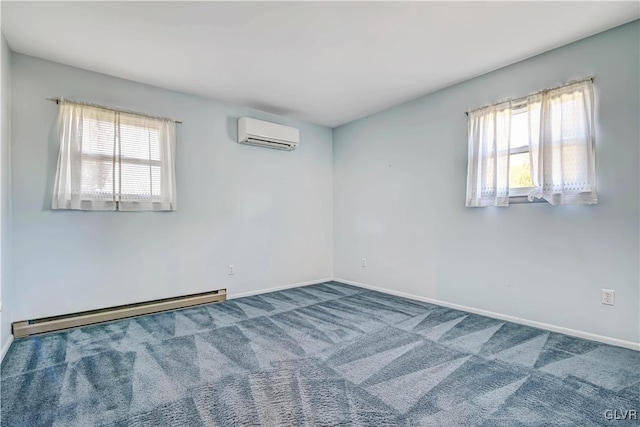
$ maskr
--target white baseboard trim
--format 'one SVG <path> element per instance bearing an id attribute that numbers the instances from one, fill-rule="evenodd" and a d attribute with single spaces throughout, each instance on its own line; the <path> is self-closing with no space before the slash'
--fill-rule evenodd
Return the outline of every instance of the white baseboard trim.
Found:
<path id="1" fill-rule="evenodd" d="M 239 298 L 256 295 L 278 291 L 288 289 L 306 286 L 316 284 L 328 282 L 334 280 L 333 278 L 324 278 L 310 281 L 302 282 L 281 286 L 269 288 L 246 292 L 238 293 L 230 292 L 230 288 L 227 288 L 227 299 L 232 299 Z"/>
<path id="2" fill-rule="evenodd" d="M 611 345 L 630 349 L 640 351 L 640 343 L 633 342 L 586 332 L 536 321 L 498 313 L 476 308 L 411 294 L 382 288 L 354 281 L 338 278 L 332 280 L 339 282 L 380 292 L 393 295 L 455 309 L 494 318 L 550 331 L 564 334 Z"/>
<path id="3" fill-rule="evenodd" d="M 0 355 L 0 363 L 1 363 L 8 351 L 14 339 L 13 334 L 10 334 L 10 335 L 7 341 L 2 347 Z"/>

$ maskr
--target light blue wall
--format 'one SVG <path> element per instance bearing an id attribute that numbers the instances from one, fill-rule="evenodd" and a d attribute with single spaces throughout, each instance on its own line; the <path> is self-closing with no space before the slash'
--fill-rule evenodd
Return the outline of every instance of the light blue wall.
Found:
<path id="1" fill-rule="evenodd" d="M 11 209 L 11 75 L 10 59 L 11 61 L 11 53 L 6 43 L 4 36 L 0 34 L 0 41 L 1 67 L 0 74 L 1 78 L 0 95 L 0 299 L 2 303 L 2 311 L 0 315 L 0 348 L 4 349 L 11 334 L 11 324 L 13 307 L 12 286 L 11 239 L 12 232 Z"/>
<path id="2" fill-rule="evenodd" d="M 640 342 L 639 295 L 639 216 L 640 23 L 631 23 L 351 123 L 334 130 L 334 272 L 337 277 L 397 291 L 634 342 Z M 502 208 L 464 208 L 467 154 L 465 111 L 471 108 L 514 97 L 586 76 L 595 76 L 597 129 L 597 175 L 600 205 L 592 206 L 572 206 L 554 207 L 547 204 L 523 204 Z M 603 306 L 599 300 L 602 287 L 616 290 L 616 306 Z M 361 267 L 361 258 L 368 258 L 368 267 Z"/>
<path id="3" fill-rule="evenodd" d="M 15 54 L 12 58 L 12 146 L 8 146 L 7 126 L 2 128 L 2 178 L 3 276 L 11 272 L 6 263 L 7 222 L 13 214 L 13 298 L 3 286 L 3 333 L 6 338 L 8 309 L 14 321 L 227 287 L 231 295 L 328 277 L 337 277 L 399 291 L 588 332 L 639 342 L 639 149 L 640 127 L 639 22 L 635 22 L 335 129 L 329 129 Z M 524 94 L 588 75 L 596 76 L 597 114 L 597 168 L 600 205 L 556 208 L 545 204 L 513 205 L 506 209 L 464 209 L 466 165 L 466 119 L 463 112 L 477 106 Z M 58 148 L 53 128 L 57 107 L 43 98 L 63 96 L 183 119 L 178 128 L 178 185 L 180 210 L 175 213 L 106 213 L 54 212 L 49 209 Z M 235 144 L 235 119 L 245 115 L 300 127 L 302 144 L 291 154 Z M 600 288 L 616 289 L 616 306 L 600 305 Z M 8 57 L 3 55 L 3 94 L 7 85 L 4 73 Z M 237 275 L 227 276 L 227 265 L 234 263 Z M 3 96 L 3 121 L 9 117 Z M 359 266 L 362 257 L 369 259 L 367 268 Z"/>
<path id="4" fill-rule="evenodd" d="M 13 53 L 12 180 L 13 200 L 15 321 L 224 288 L 230 295 L 332 277 L 332 133 L 330 129 L 223 103 L 178 93 Z M 177 182 L 179 211 L 172 213 L 75 212 L 50 210 L 51 194 L 58 153 L 58 139 L 53 129 L 58 107 L 44 98 L 56 96 L 99 103 L 183 120 L 177 131 Z M 301 142 L 297 150 L 286 152 L 236 144 L 237 118 L 247 115 L 300 128 Z M 235 276 L 227 275 L 228 264 L 235 264 Z"/>
<path id="5" fill-rule="evenodd" d="M 2 34 L 0 34 L 0 51 L 2 59 L 2 68 L 0 72 L 1 81 L 0 92 L 0 299 L 2 303 L 2 311 L 0 315 L 0 348 L 4 348 L 11 334 L 11 326 L 13 307 L 13 296 L 11 256 L 11 156 L 11 52 Z"/>

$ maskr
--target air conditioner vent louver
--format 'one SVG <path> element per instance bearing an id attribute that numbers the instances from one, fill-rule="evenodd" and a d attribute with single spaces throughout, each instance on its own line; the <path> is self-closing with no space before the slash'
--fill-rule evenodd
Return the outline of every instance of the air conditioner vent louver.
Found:
<path id="1" fill-rule="evenodd" d="M 250 118 L 243 117 L 238 120 L 238 143 L 259 146 L 281 150 L 292 151 L 298 146 L 299 140 L 299 129 Z"/>

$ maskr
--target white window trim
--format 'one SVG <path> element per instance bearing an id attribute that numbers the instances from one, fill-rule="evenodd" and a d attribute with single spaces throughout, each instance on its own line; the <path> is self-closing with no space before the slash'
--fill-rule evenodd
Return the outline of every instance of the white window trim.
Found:
<path id="1" fill-rule="evenodd" d="M 517 188 L 509 188 L 509 199 L 527 197 L 528 195 L 535 187 L 521 187 Z M 522 147 L 509 148 L 509 155 L 528 153 L 530 148 L 527 146 L 520 146 Z"/>

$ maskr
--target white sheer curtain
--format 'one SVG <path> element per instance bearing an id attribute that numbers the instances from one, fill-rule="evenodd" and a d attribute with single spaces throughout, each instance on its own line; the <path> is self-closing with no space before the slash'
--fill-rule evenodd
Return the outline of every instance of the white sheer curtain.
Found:
<path id="1" fill-rule="evenodd" d="M 531 172 L 535 188 L 528 196 L 529 200 L 536 198 L 543 198 L 551 204 L 597 204 L 595 168 L 594 95 L 591 79 L 529 96 L 527 102 L 529 121 Z"/>
<path id="2" fill-rule="evenodd" d="M 509 150 L 511 115 L 511 102 L 506 102 L 469 112 L 468 127 L 468 160 L 466 206 L 471 207 L 494 206 L 509 206 Z"/>
<path id="3" fill-rule="evenodd" d="M 58 122 L 60 133 L 60 149 L 52 203 L 52 209 L 147 211 L 176 211 L 175 156 L 175 123 L 171 120 L 154 118 L 126 112 L 121 112 L 90 105 L 62 100 L 60 104 Z"/>

